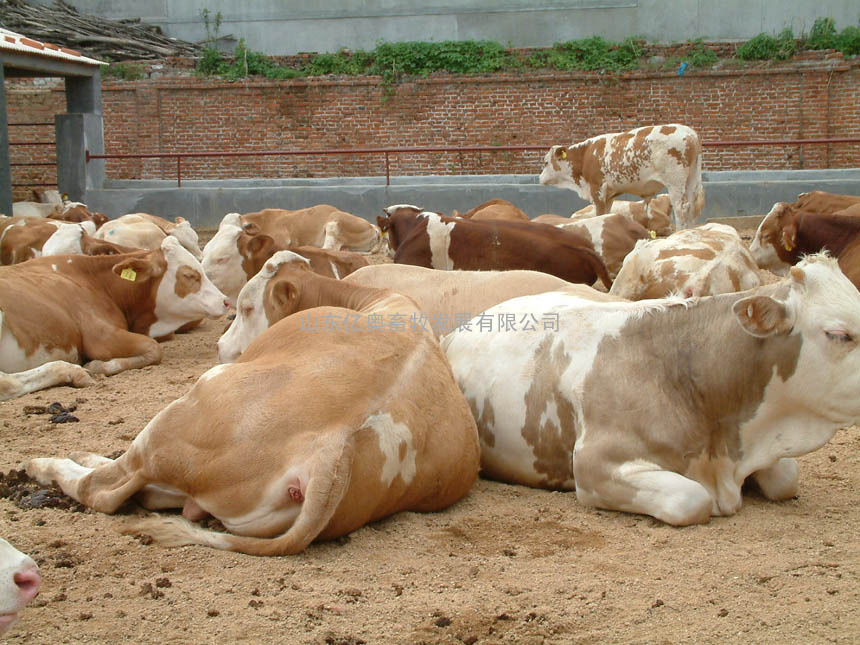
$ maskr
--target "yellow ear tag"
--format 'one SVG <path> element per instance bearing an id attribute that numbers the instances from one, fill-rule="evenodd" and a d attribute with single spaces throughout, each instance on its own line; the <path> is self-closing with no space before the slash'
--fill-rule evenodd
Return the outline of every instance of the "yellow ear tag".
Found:
<path id="1" fill-rule="evenodd" d="M 120 277 L 123 279 L 131 281 L 135 281 L 137 275 L 135 271 L 131 268 L 126 268 L 121 272 Z"/>
<path id="2" fill-rule="evenodd" d="M 651 230 L 649 231 L 651 239 L 656 239 L 657 235 L 655 230 Z"/>
<path id="3" fill-rule="evenodd" d="M 783 245 L 786 251 L 790 252 L 792 251 L 794 247 L 788 242 L 784 239 L 783 240 Z"/>
<path id="4" fill-rule="evenodd" d="M 563 159 L 565 159 L 567 158 L 567 154 L 566 151 L 563 150 L 561 155 Z"/>

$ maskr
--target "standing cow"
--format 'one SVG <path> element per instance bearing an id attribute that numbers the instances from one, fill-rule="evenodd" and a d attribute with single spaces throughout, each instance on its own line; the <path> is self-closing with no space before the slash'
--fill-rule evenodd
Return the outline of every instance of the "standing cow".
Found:
<path id="1" fill-rule="evenodd" d="M 691 128 L 678 124 L 644 126 L 630 131 L 600 135 L 569 146 L 553 145 L 546 154 L 539 183 L 570 189 L 594 204 L 596 216 L 608 213 L 615 197 L 627 193 L 638 195 L 648 200 L 664 187 L 668 190 L 678 229 L 692 227 L 704 205 L 704 192 L 702 184 L 702 147 L 697 133 Z"/>

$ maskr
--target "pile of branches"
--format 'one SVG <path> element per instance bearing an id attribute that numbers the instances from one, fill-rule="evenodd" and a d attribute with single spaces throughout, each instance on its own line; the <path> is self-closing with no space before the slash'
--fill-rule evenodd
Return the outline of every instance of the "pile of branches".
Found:
<path id="1" fill-rule="evenodd" d="M 92 57 L 103 60 L 141 60 L 180 56 L 192 57 L 200 55 L 201 46 L 184 41 L 165 37 L 158 26 L 140 23 L 140 19 L 108 20 L 97 16 L 82 14 L 62 0 L 55 0 L 52 7 L 32 5 L 22 0 L 0 0 L 0 26 L 37 40 L 74 49 Z"/>

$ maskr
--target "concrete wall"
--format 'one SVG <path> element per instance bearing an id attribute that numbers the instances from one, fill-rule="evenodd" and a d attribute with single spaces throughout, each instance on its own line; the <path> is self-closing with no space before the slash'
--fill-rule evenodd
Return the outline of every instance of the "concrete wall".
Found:
<path id="1" fill-rule="evenodd" d="M 394 178 L 390 187 L 378 178 L 202 181 L 183 182 L 182 188 L 177 188 L 175 182 L 159 181 L 107 181 L 105 189 L 89 190 L 83 199 L 91 208 L 114 217 L 131 212 L 147 212 L 171 218 L 182 216 L 198 227 L 215 227 L 227 212 L 250 212 L 269 207 L 296 209 L 322 203 L 328 203 L 372 221 L 386 205 L 409 202 L 425 209 L 450 213 L 455 209 L 462 212 L 491 198 L 504 198 L 514 203 L 533 217 L 544 213 L 569 214 L 587 204 L 572 191 L 542 186 L 537 183 L 537 175 L 496 175 L 492 176 L 431 176 Z M 765 214 L 776 201 L 794 201 L 799 193 L 814 190 L 860 195 L 860 169 L 843 170 L 724 172 L 703 173 L 707 204 L 699 222 L 712 218 Z"/>
<path id="2" fill-rule="evenodd" d="M 320 4 L 299 0 L 259 0 L 242 4 L 231 0 L 67 0 L 80 11 L 115 19 L 140 17 L 146 22 L 160 25 L 168 36 L 195 42 L 208 37 L 201 16 L 202 9 L 224 16 L 219 35 L 245 39 L 251 49 L 273 55 L 287 55 L 302 52 L 333 52 L 341 48 L 372 49 L 380 38 L 389 41 L 493 40 L 519 47 L 546 47 L 556 42 L 599 35 L 614 41 L 636 34 L 652 41 L 668 42 L 699 37 L 724 40 L 747 39 L 761 32 L 776 32 L 789 25 L 798 33 L 810 29 L 816 16 L 834 17 L 838 30 L 858 23 L 858 0 L 731 0 L 557 0 L 542 3 L 525 0 L 330 0 Z M 42 4 L 51 4 L 53 0 L 37 0 Z"/>

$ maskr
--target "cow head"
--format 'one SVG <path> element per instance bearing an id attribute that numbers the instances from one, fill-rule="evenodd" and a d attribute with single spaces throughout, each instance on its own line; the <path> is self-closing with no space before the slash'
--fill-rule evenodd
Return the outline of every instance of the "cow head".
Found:
<path id="1" fill-rule="evenodd" d="M 17 618 L 20 611 L 37 595 L 41 581 L 37 565 L 30 557 L 19 551 L 5 540 L 0 539 L 0 635 L 8 630 Z"/>
<path id="2" fill-rule="evenodd" d="M 42 247 L 42 255 L 47 256 L 63 254 L 81 254 L 84 252 L 82 246 L 82 241 L 84 233 L 88 235 L 94 235 L 96 228 L 95 222 L 90 221 L 84 221 L 78 224 L 63 222 L 57 222 L 58 226 L 57 231 L 46 241 Z"/>
<path id="3" fill-rule="evenodd" d="M 860 418 L 860 338 L 860 293 L 839 269 L 835 259 L 824 253 L 807 257 L 790 271 L 790 278 L 768 295 L 757 294 L 740 299 L 733 307 L 736 318 L 746 332 L 757 338 L 793 338 L 794 347 L 790 361 L 775 371 L 768 386 L 766 399 L 759 408 L 760 424 L 753 418 L 748 428 L 742 428 L 745 444 L 757 431 L 767 435 L 769 452 L 781 457 L 797 456 L 815 450 L 828 441 L 839 427 L 857 423 Z M 802 421 L 798 424 L 795 413 L 787 416 L 794 421 L 781 425 L 773 421 L 786 409 L 802 411 Z"/>
<path id="4" fill-rule="evenodd" d="M 572 170 L 572 158 L 568 147 L 555 145 L 545 154 L 543 168 L 539 177 L 539 183 L 542 185 L 551 185 L 578 191 L 580 187 L 574 182 Z"/>
<path id="5" fill-rule="evenodd" d="M 164 266 L 150 262 L 139 269 L 131 267 L 137 277 L 142 272 L 141 278 L 160 277 L 155 299 L 154 315 L 156 319 L 147 332 L 153 339 L 167 335 L 187 323 L 205 317 L 217 317 L 227 313 L 230 304 L 223 294 L 207 277 L 199 261 L 172 236 L 166 236 L 161 244 L 160 249 L 164 259 Z M 123 262 L 114 267 L 114 272 L 123 277 Z M 128 261 L 144 261 L 144 258 L 136 258 Z"/>
<path id="6" fill-rule="evenodd" d="M 216 234 L 204 247 L 202 265 L 206 274 L 212 281 L 228 298 L 232 305 L 236 304 L 239 293 L 250 277 L 256 274 L 264 262 L 275 253 L 275 244 L 273 238 L 264 234 L 250 235 L 237 225 L 222 223 Z"/>
<path id="7" fill-rule="evenodd" d="M 220 362 L 234 362 L 255 338 L 267 329 L 272 324 L 296 311 L 300 294 L 300 287 L 295 277 L 295 272 L 310 271 L 310 261 L 291 251 L 279 251 L 270 258 L 261 269 L 242 289 L 238 297 L 236 318 L 218 341 L 218 356 Z"/>
<path id="8" fill-rule="evenodd" d="M 750 245 L 750 251 L 759 268 L 770 270 L 780 275 L 786 275 L 789 267 L 796 262 L 798 255 L 796 249 L 796 219 L 797 213 L 789 203 L 777 202 L 763 219 Z"/>

